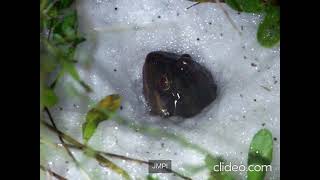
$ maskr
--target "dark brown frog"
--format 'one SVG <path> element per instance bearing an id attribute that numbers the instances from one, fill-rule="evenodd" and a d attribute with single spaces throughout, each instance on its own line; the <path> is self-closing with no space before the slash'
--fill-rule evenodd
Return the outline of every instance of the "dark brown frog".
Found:
<path id="1" fill-rule="evenodd" d="M 209 71 L 205 67 L 194 61 L 190 55 L 186 54 L 180 55 L 168 52 L 160 51 L 156 51 L 148 54 L 143 67 L 143 93 L 147 102 L 151 109 L 151 114 L 158 115 L 165 117 L 174 116 L 178 116 L 186 118 L 191 117 L 199 113 L 213 101 L 215 100 L 217 93 L 217 87 L 213 77 Z"/>

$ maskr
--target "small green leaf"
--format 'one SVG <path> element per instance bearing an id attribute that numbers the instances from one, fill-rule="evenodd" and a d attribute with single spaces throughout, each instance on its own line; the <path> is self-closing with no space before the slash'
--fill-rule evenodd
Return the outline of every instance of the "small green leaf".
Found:
<path id="1" fill-rule="evenodd" d="M 120 175 L 127 180 L 130 180 L 131 179 L 128 173 L 123 169 L 115 164 L 111 161 L 99 154 L 95 154 L 95 158 L 99 161 L 100 165 L 101 165 L 105 167 L 109 168 Z"/>
<path id="2" fill-rule="evenodd" d="M 89 147 L 85 147 L 87 148 L 84 148 L 84 154 L 90 157 L 96 158 L 94 157 L 97 155 L 97 151 L 96 151 L 93 149 Z"/>
<path id="3" fill-rule="evenodd" d="M 75 36 L 76 38 L 76 30 L 77 14 L 75 10 L 72 10 L 64 16 L 64 17 L 61 21 L 57 23 L 56 27 L 54 29 L 54 33 L 57 33 L 61 35 L 66 39 L 74 39 Z"/>
<path id="4" fill-rule="evenodd" d="M 238 1 L 239 0 L 225 0 L 226 4 L 227 4 L 232 8 L 237 11 L 242 12 L 243 10 Z"/>
<path id="5" fill-rule="evenodd" d="M 257 37 L 258 41 L 262 46 L 267 47 L 271 47 L 277 44 L 280 40 L 280 11 L 279 7 L 271 6 L 268 9 L 267 7 L 266 13 L 267 13 L 264 19 L 260 24 L 258 28 Z"/>
<path id="6" fill-rule="evenodd" d="M 60 35 L 62 34 L 54 33 L 53 34 L 53 40 L 55 44 L 62 44 L 66 42 L 66 40 Z"/>
<path id="7" fill-rule="evenodd" d="M 55 105 L 58 101 L 58 98 L 52 89 L 46 88 L 42 88 L 41 97 L 40 101 L 43 106 L 51 107 Z"/>
<path id="8" fill-rule="evenodd" d="M 51 7 L 47 14 L 50 18 L 57 18 L 59 14 L 59 12 L 57 8 L 56 7 L 52 7 L 52 9 Z"/>
<path id="9" fill-rule="evenodd" d="M 74 1 L 75 0 L 59 0 L 58 4 L 59 8 L 63 9 L 66 8 L 70 7 L 71 5 Z"/>
<path id="10" fill-rule="evenodd" d="M 226 4 L 227 4 L 232 8 L 240 12 L 244 11 L 245 12 L 251 13 L 262 12 L 264 8 L 264 3 L 263 5 L 262 0 L 225 0 Z"/>
<path id="11" fill-rule="evenodd" d="M 247 179 L 250 180 L 263 180 L 265 176 L 266 173 L 265 168 L 262 168 L 262 165 L 270 165 L 272 160 L 273 145 L 273 141 L 271 132 L 266 129 L 262 129 L 256 133 L 253 138 L 251 142 L 248 157 L 248 167 L 251 165 L 258 165 L 264 170 L 258 171 L 247 171 Z"/>
<path id="12" fill-rule="evenodd" d="M 146 177 L 146 180 L 161 180 L 159 178 L 150 174 L 149 173 Z"/>
<path id="13" fill-rule="evenodd" d="M 225 161 L 220 157 L 216 157 L 216 158 L 211 155 L 207 154 L 205 158 L 205 163 L 210 173 L 208 180 L 233 180 L 235 179 L 231 173 L 226 171 L 220 171 L 218 167 L 218 172 L 216 167 L 223 163 Z"/>
<path id="14" fill-rule="evenodd" d="M 217 165 L 219 165 L 220 162 L 223 162 L 223 159 L 220 157 L 216 157 L 216 158 L 211 155 L 207 154 L 209 155 L 206 155 L 205 160 L 205 164 L 210 171 L 213 171 L 214 170 L 214 166 Z"/>
<path id="15" fill-rule="evenodd" d="M 192 174 L 195 174 L 200 172 L 208 168 L 207 167 L 206 165 L 184 165 L 183 167 L 187 173 L 190 175 L 188 176 L 192 176 Z"/>
<path id="16" fill-rule="evenodd" d="M 131 179 L 129 175 L 125 170 L 118 166 L 114 163 L 108 159 L 98 153 L 94 150 L 89 148 L 86 148 L 85 151 L 84 151 L 87 156 L 95 158 L 99 163 L 102 166 L 108 168 L 117 173 L 127 180 L 129 180 Z"/>
<path id="17" fill-rule="evenodd" d="M 86 117 L 86 121 L 82 126 L 83 136 L 83 140 L 87 143 L 94 133 L 99 123 L 110 118 L 120 106 L 121 100 L 120 96 L 116 94 L 113 94 L 108 96 L 103 99 L 93 108 L 88 112 Z"/>
<path id="18" fill-rule="evenodd" d="M 46 52 L 42 52 L 41 54 L 40 52 L 40 67 L 43 72 L 49 73 L 54 71 L 58 64 L 57 59 L 56 61 L 55 57 L 50 54 Z"/>
<path id="19" fill-rule="evenodd" d="M 64 71 L 69 73 L 71 77 L 79 83 L 80 83 L 80 84 L 87 92 L 91 92 L 92 90 L 90 86 L 86 84 L 83 80 L 80 79 L 80 76 L 76 68 L 74 63 L 70 61 L 64 61 L 63 63 L 63 67 Z"/>
<path id="20" fill-rule="evenodd" d="M 90 86 L 83 81 L 82 80 L 79 82 L 81 86 L 85 89 L 86 92 L 92 92 L 92 90 Z"/>
<path id="21" fill-rule="evenodd" d="M 223 171 L 219 173 L 211 173 L 211 174 L 208 179 L 209 180 L 235 180 L 235 178 L 229 173 L 231 172 L 227 172 Z"/>
<path id="22" fill-rule="evenodd" d="M 262 1 L 263 0 L 225 0 L 225 3 L 229 5 L 232 8 L 236 10 L 241 12 L 241 11 L 253 13 L 256 12 L 262 12 L 264 9 L 264 5 Z M 204 3 L 209 2 L 213 3 L 216 1 L 210 0 L 189 0 L 191 1 L 200 3 Z"/>
<path id="23" fill-rule="evenodd" d="M 85 41 L 86 39 L 83 37 L 79 36 L 75 38 L 77 39 L 74 40 L 74 46 L 75 46 Z"/>
<path id="24" fill-rule="evenodd" d="M 48 3 L 48 0 L 40 0 L 40 12 L 44 10 Z"/>
<path id="25" fill-rule="evenodd" d="M 69 61 L 64 61 L 63 66 L 64 70 L 70 74 L 72 78 L 76 80 L 77 81 L 81 81 L 79 74 L 74 64 L 75 63 L 67 62 Z"/>

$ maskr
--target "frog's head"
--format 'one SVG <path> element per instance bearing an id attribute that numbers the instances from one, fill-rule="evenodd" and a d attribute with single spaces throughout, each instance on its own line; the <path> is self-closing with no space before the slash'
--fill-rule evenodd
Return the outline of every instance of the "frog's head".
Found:
<path id="1" fill-rule="evenodd" d="M 185 117 L 190 117 L 200 112 L 203 108 L 205 106 L 215 99 L 216 93 L 216 86 L 210 73 L 204 67 L 192 60 L 191 56 L 187 54 L 179 55 L 172 53 L 157 51 L 148 54 L 143 68 L 143 88 L 144 94 L 153 114 L 158 114 L 165 117 L 175 115 Z"/>

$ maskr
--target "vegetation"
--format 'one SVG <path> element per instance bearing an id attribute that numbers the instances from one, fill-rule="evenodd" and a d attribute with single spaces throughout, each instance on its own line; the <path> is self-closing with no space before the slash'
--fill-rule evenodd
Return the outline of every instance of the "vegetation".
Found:
<path id="1" fill-rule="evenodd" d="M 225 3 L 229 5 L 233 9 L 239 12 L 252 13 L 260 13 L 265 16 L 263 20 L 260 24 L 258 28 L 257 35 L 257 39 L 260 44 L 265 47 L 270 48 L 276 46 L 280 41 L 280 6 L 278 0 L 225 0 Z M 212 3 L 219 2 L 219 0 L 190 0 L 198 2 L 196 4 L 208 2 Z M 228 19 L 236 29 L 237 29 L 233 22 L 230 18 L 228 14 L 224 11 L 226 14 Z"/>

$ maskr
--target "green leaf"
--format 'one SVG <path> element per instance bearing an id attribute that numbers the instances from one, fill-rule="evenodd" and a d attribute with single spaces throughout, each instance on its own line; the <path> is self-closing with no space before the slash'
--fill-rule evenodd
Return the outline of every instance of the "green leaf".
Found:
<path id="1" fill-rule="evenodd" d="M 193 175 L 191 174 L 195 174 L 200 172 L 208 168 L 207 167 L 206 165 L 185 165 L 182 167 L 186 170 L 190 177 L 191 176 Z"/>
<path id="2" fill-rule="evenodd" d="M 80 76 L 76 68 L 74 63 L 70 61 L 64 61 L 63 64 L 64 71 L 68 72 L 73 79 L 80 83 L 80 84 L 87 92 L 91 92 L 92 90 L 90 86 L 86 84 L 83 80 L 81 80 Z"/>
<path id="3" fill-rule="evenodd" d="M 211 173 L 211 174 L 208 179 L 209 180 L 235 180 L 235 178 L 228 172 L 223 171 L 219 173 Z"/>
<path id="4" fill-rule="evenodd" d="M 161 180 L 159 178 L 150 174 L 149 173 L 146 177 L 146 180 Z"/>
<path id="5" fill-rule="evenodd" d="M 232 8 L 236 10 L 241 12 L 242 11 L 250 13 L 262 12 L 264 9 L 264 5 L 262 1 L 263 0 L 225 0 L 226 4 L 227 4 Z"/>
<path id="6" fill-rule="evenodd" d="M 277 44 L 280 40 L 280 11 L 279 7 L 271 6 L 266 10 L 266 15 L 264 19 L 260 24 L 258 28 L 257 37 L 258 41 L 262 46 L 267 47 L 271 47 Z"/>
<path id="7" fill-rule="evenodd" d="M 76 36 L 76 28 L 77 18 L 77 14 L 75 10 L 69 10 L 71 11 L 67 13 L 62 20 L 63 21 L 58 22 L 55 28 L 54 29 L 54 33 L 57 33 L 61 35 L 66 39 L 74 39 Z"/>
<path id="8" fill-rule="evenodd" d="M 220 162 L 223 162 L 223 159 L 220 157 L 216 157 L 216 158 L 211 155 L 207 154 L 209 155 L 206 155 L 205 160 L 205 164 L 210 171 L 214 170 L 214 166 L 217 165 L 219 165 Z"/>
<path id="9" fill-rule="evenodd" d="M 81 86 L 85 89 L 86 92 L 92 92 L 92 90 L 90 86 L 83 81 L 82 80 L 79 82 Z"/>
<path id="10" fill-rule="evenodd" d="M 48 0 L 40 0 L 40 12 L 44 10 L 48 3 Z"/>
<path id="11" fill-rule="evenodd" d="M 76 37 L 76 38 L 74 42 L 74 46 L 75 46 L 85 41 L 86 39 L 83 37 L 80 36 Z"/>
<path id="12" fill-rule="evenodd" d="M 62 35 L 58 33 L 53 33 L 53 40 L 55 44 L 61 44 L 66 43 L 66 40 L 62 37 L 64 36 L 60 36 Z"/>
<path id="13" fill-rule="evenodd" d="M 227 4 L 232 8 L 237 11 L 242 12 L 243 10 L 238 1 L 239 0 L 225 0 L 226 5 Z"/>
<path id="14" fill-rule="evenodd" d="M 74 1 L 75 0 L 59 0 L 58 5 L 59 8 L 62 9 L 70 7 L 71 5 Z"/>
<path id="15" fill-rule="evenodd" d="M 64 70 L 70 74 L 72 78 L 76 80 L 77 81 L 81 81 L 79 74 L 74 64 L 75 63 L 67 62 L 69 61 L 64 61 L 63 66 Z"/>
<path id="16" fill-rule="evenodd" d="M 54 71 L 58 64 L 58 63 L 54 56 L 52 56 L 52 54 L 45 52 L 41 52 L 40 55 L 40 67 L 43 72 L 49 73 Z"/>
<path id="17" fill-rule="evenodd" d="M 51 89 L 44 87 L 43 89 L 42 87 L 41 97 L 40 101 L 43 106 L 51 107 L 55 105 L 58 101 L 58 98 L 52 89 Z"/>
<path id="18" fill-rule="evenodd" d="M 59 14 L 59 13 L 58 9 L 54 6 L 51 8 L 50 8 L 47 14 L 50 18 L 57 18 Z"/>
<path id="19" fill-rule="evenodd" d="M 97 127 L 100 122 L 110 119 L 113 114 L 114 114 L 116 110 L 118 110 L 120 106 L 121 100 L 120 96 L 116 94 L 113 94 L 108 96 L 103 99 L 93 108 L 88 112 L 86 117 L 86 121 L 82 126 L 83 136 L 83 140 L 87 143 L 96 130 Z"/>
<path id="20" fill-rule="evenodd" d="M 213 156 L 208 154 L 205 158 L 205 163 L 210 173 L 208 180 L 233 180 L 235 179 L 231 173 L 226 171 L 216 171 L 217 167 L 215 169 L 214 167 L 225 161 L 221 158 L 223 157 L 213 157 Z"/>
<path id="21" fill-rule="evenodd" d="M 96 154 L 95 157 L 99 162 L 100 164 L 101 165 L 105 167 L 109 168 L 123 177 L 124 179 L 129 180 L 131 179 L 128 173 L 123 169 L 115 164 L 111 161 L 99 154 Z"/>
<path id="22" fill-rule="evenodd" d="M 250 148 L 248 156 L 248 167 L 252 165 L 260 165 L 260 167 L 264 170 L 258 171 L 247 171 L 247 179 L 250 180 L 263 180 L 265 176 L 266 173 L 265 168 L 262 168 L 262 165 L 270 165 L 272 160 L 273 145 L 273 141 L 271 132 L 266 129 L 262 129 L 256 133 L 253 138 L 250 145 Z"/>
<path id="23" fill-rule="evenodd" d="M 130 178 L 129 174 L 123 169 L 105 157 L 100 154 L 95 150 L 90 148 L 91 147 L 87 147 L 84 149 L 84 153 L 88 156 L 94 158 L 98 161 L 101 166 L 108 168 L 117 173 L 127 180 L 131 179 Z"/>
<path id="24" fill-rule="evenodd" d="M 229 5 L 232 8 L 236 10 L 241 12 L 241 11 L 253 13 L 256 12 L 262 12 L 264 9 L 264 5 L 262 1 L 263 0 L 225 0 L 225 3 Z M 204 3 L 209 2 L 214 3 L 214 1 L 210 0 L 189 0 L 191 1 L 200 3 Z"/>

